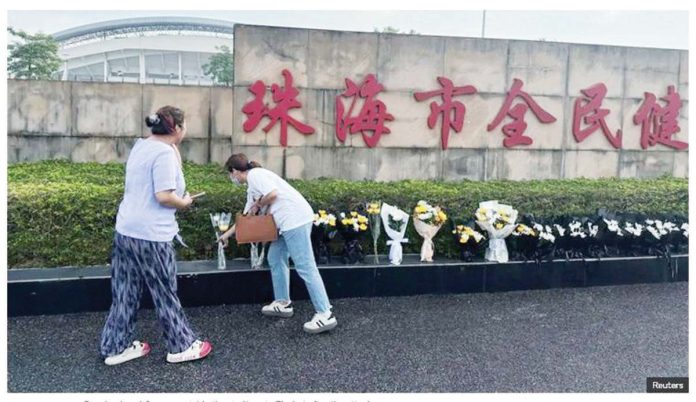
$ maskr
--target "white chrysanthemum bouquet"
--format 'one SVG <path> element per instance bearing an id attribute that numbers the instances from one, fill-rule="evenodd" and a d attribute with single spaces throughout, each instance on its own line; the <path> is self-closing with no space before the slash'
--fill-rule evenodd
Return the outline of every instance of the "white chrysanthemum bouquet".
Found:
<path id="1" fill-rule="evenodd" d="M 516 226 L 518 211 L 508 205 L 500 204 L 495 200 L 478 203 L 479 207 L 475 213 L 476 223 L 482 229 L 488 232 L 489 236 L 489 245 L 485 255 L 487 261 L 507 262 L 509 258 L 505 238 L 510 235 Z"/>

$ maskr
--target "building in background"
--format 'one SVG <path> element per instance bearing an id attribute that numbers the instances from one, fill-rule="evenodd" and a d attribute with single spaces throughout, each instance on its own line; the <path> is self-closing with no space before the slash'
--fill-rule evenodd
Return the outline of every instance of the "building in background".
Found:
<path id="1" fill-rule="evenodd" d="M 64 61 L 59 77 L 63 80 L 99 82 L 119 82 L 182 85 L 213 85 L 212 79 L 204 74 L 203 67 L 212 55 L 218 52 L 217 47 L 225 45 L 233 49 L 233 23 L 225 21 L 202 18 L 178 17 L 147 17 L 114 20 L 81 26 L 55 33 L 53 37 L 60 43 L 60 56 Z"/>

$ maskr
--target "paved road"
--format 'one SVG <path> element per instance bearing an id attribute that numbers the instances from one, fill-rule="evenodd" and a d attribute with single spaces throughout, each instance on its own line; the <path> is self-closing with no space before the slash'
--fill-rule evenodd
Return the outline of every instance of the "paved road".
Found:
<path id="1" fill-rule="evenodd" d="M 104 366 L 96 351 L 105 313 L 10 318 L 8 324 L 9 392 L 619 392 L 644 392 L 646 376 L 687 376 L 687 306 L 688 283 L 680 283 L 479 294 L 333 300 L 340 326 L 333 333 L 314 336 L 303 334 L 301 324 L 312 315 L 308 302 L 297 302 L 295 318 L 281 320 L 261 316 L 257 305 L 243 305 L 188 308 L 187 313 L 195 328 L 214 343 L 213 355 L 203 361 L 172 366 L 164 362 L 165 351 L 153 311 L 144 309 L 140 314 L 138 333 L 154 347 L 150 356 L 115 367 Z"/>

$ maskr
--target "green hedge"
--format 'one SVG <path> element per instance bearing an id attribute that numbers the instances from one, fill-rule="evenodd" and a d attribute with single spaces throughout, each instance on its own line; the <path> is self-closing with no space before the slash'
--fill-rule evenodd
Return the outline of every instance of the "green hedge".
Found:
<path id="1" fill-rule="evenodd" d="M 290 181 L 307 199 L 315 209 L 344 210 L 357 208 L 367 201 L 380 200 L 400 207 L 408 212 L 421 199 L 443 206 L 450 217 L 458 221 L 470 219 L 479 201 L 494 199 L 515 206 L 521 214 L 528 213 L 550 218 L 565 215 L 590 215 L 602 207 L 612 211 L 658 214 L 671 213 L 688 214 L 688 179 L 665 178 L 642 180 L 632 179 L 513 181 L 487 181 L 434 182 L 410 180 L 387 183 L 325 179 L 306 181 Z M 10 267 L 43 267 L 104 264 L 109 261 L 116 212 L 123 192 L 124 164 L 71 163 L 62 161 L 47 161 L 38 163 L 9 165 L 8 170 L 8 258 Z M 216 250 L 208 213 L 219 211 L 240 211 L 245 201 L 245 188 L 232 185 L 220 166 L 186 164 L 184 169 L 189 191 L 208 193 L 191 210 L 179 213 L 178 218 L 182 235 L 190 248 L 177 248 L 180 260 L 212 259 Z M 442 229 L 436 238 L 436 254 L 443 256 L 456 256 L 456 246 L 447 230 Z M 421 241 L 410 223 L 407 236 L 411 241 L 405 247 L 405 252 L 419 252 Z M 228 257 L 248 257 L 248 245 L 237 249 L 232 241 Z M 365 239 L 366 250 L 371 250 L 369 235 Z M 386 250 L 384 233 L 380 249 Z M 341 247 L 338 241 L 333 247 Z"/>

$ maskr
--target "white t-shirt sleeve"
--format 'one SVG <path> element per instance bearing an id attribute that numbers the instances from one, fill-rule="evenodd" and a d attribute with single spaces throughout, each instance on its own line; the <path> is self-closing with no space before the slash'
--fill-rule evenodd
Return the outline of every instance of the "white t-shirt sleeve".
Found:
<path id="1" fill-rule="evenodd" d="M 173 150 L 170 152 L 163 152 L 154 161 L 152 170 L 153 188 L 155 193 L 163 191 L 172 190 L 176 189 L 177 166 L 178 162 Z"/>
<path id="2" fill-rule="evenodd" d="M 252 168 L 247 177 L 248 184 L 249 190 L 252 194 L 255 192 L 261 194 L 261 196 L 265 196 L 272 191 L 278 189 L 278 187 L 271 177 L 262 171 L 254 172 Z"/>

